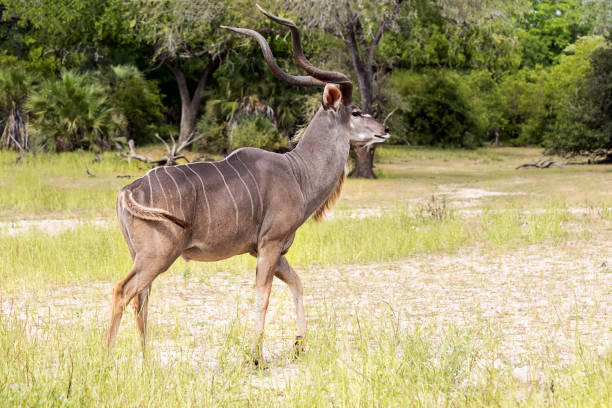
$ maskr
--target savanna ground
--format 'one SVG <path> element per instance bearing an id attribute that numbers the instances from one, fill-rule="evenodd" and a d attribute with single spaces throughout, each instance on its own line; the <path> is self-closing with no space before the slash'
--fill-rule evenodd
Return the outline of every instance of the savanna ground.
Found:
<path id="1" fill-rule="evenodd" d="M 0 406 L 519 406 L 611 406 L 612 394 L 612 166 L 571 166 L 564 168 L 514 170 L 517 165 L 540 158 L 539 149 L 486 148 L 473 151 L 451 151 L 384 146 L 377 151 L 379 180 L 347 180 L 340 203 L 322 225 L 308 223 L 300 229 L 289 258 L 304 282 L 306 311 L 309 323 L 306 352 L 296 360 L 290 358 L 296 319 L 289 289 L 276 280 L 268 313 L 264 351 L 270 366 L 264 370 L 253 369 L 248 356 L 254 299 L 254 260 L 246 256 L 212 264 L 178 262 L 155 281 L 150 303 L 147 359 L 142 358 L 133 318 L 126 312 L 113 356 L 102 347 L 112 285 L 130 269 L 129 255 L 113 216 L 117 189 L 131 180 L 116 175 L 141 175 L 147 170 L 108 153 L 97 157 L 82 153 L 28 157 L 16 163 L 17 155 L 0 152 Z"/>

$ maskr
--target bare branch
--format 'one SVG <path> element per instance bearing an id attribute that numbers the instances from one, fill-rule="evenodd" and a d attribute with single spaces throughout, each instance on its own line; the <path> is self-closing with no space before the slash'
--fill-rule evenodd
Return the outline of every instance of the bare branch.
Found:
<path id="1" fill-rule="evenodd" d="M 167 151 L 170 152 L 170 148 L 169 147 L 165 140 L 164 140 L 160 137 L 158 133 L 154 133 L 156 134 L 154 136 L 163 143 Z"/>

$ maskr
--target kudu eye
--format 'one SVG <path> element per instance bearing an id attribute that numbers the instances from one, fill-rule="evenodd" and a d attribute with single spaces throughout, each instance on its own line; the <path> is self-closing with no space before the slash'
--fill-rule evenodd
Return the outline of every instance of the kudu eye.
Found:
<path id="1" fill-rule="evenodd" d="M 357 116 L 361 116 L 361 112 L 357 111 L 353 111 L 352 114 L 352 116 L 359 117 Z"/>

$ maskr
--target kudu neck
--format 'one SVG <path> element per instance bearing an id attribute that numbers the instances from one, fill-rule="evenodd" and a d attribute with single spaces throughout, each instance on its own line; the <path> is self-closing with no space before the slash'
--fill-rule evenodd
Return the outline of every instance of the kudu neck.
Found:
<path id="1" fill-rule="evenodd" d="M 290 152 L 286 154 L 291 164 L 305 201 L 307 216 L 313 213 L 326 199 L 332 191 L 342 174 L 348 157 L 350 147 L 348 138 L 343 132 L 343 126 L 337 117 L 324 110 L 320 109 L 308 126 L 297 146 Z"/>

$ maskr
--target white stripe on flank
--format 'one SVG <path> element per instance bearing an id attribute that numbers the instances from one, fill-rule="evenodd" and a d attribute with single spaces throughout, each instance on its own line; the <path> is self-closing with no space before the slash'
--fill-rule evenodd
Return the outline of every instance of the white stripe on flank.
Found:
<path id="1" fill-rule="evenodd" d="M 238 209 L 237 204 L 233 195 L 227 183 L 225 178 L 222 173 L 214 162 L 207 162 L 210 164 L 215 168 L 220 175 L 232 200 L 234 207 L 235 211 L 236 231 L 238 228 Z"/>
<path id="2" fill-rule="evenodd" d="M 150 174 L 148 173 L 146 173 L 149 184 L 150 195 L 149 204 L 150 207 L 153 207 L 153 197 L 152 186 L 150 178 Z"/>
<path id="3" fill-rule="evenodd" d="M 170 209 L 169 206 L 168 200 L 162 185 L 157 174 L 157 172 L 158 166 L 153 173 L 158 182 L 159 185 L 162 193 L 166 202 L 166 209 L 168 210 Z"/>
<path id="4" fill-rule="evenodd" d="M 195 212 L 195 207 L 197 199 L 197 191 L 195 186 L 191 180 L 191 179 L 187 177 L 186 173 L 182 170 L 181 166 L 177 166 L 175 167 L 178 171 L 179 169 L 189 183 L 191 184 L 195 195 L 194 197 L 194 201 L 193 206 Z M 193 215 L 193 210 L 192 212 L 192 217 Z"/>
<path id="5" fill-rule="evenodd" d="M 263 214 L 263 203 L 259 187 L 257 181 L 247 165 L 242 161 L 238 155 L 238 151 L 235 155 L 236 157 L 241 163 L 245 168 L 251 177 L 253 181 L 255 184 L 258 195 L 260 206 L 260 212 L 262 216 Z"/>
<path id="6" fill-rule="evenodd" d="M 193 169 L 189 168 L 190 164 L 187 164 L 186 167 L 188 169 L 197 176 L 201 183 L 204 196 L 206 202 L 208 215 L 207 237 L 210 232 L 211 218 L 211 212 L 209 202 L 207 198 L 205 187 L 203 180 L 198 173 L 196 173 Z"/>
<path id="7" fill-rule="evenodd" d="M 252 196 L 250 191 L 247 185 L 237 170 L 229 161 L 229 156 L 226 160 L 226 161 L 238 176 L 248 193 L 250 199 L 251 209 L 252 219 L 254 216 L 254 205 Z"/>
<path id="8" fill-rule="evenodd" d="M 167 167 L 168 166 L 164 166 L 163 168 L 166 173 L 172 180 L 175 185 L 178 194 L 179 200 L 179 205 L 183 218 L 184 221 L 185 219 L 185 214 L 182 205 L 182 199 L 180 190 L 178 185 L 176 181 L 172 175 L 168 172 Z"/>

